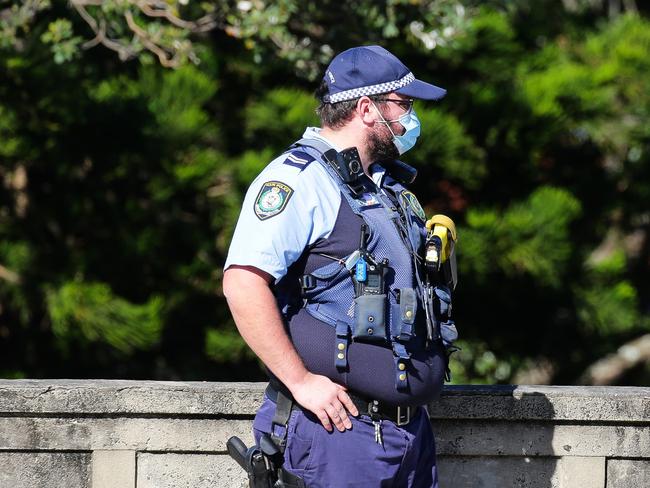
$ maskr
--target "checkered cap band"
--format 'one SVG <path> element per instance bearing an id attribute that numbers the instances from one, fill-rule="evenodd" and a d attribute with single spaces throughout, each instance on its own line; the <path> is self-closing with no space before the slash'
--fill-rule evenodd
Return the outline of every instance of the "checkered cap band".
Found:
<path id="1" fill-rule="evenodd" d="M 415 81 L 414 75 L 410 72 L 405 76 L 398 80 L 342 91 L 331 95 L 329 95 L 329 103 L 335 103 L 343 101 L 352 100 L 360 97 L 392 92 L 405 86 Z"/>

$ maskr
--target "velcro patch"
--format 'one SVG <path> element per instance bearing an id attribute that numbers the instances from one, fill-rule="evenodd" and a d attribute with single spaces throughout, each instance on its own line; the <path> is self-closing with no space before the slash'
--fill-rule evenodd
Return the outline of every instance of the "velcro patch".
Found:
<path id="1" fill-rule="evenodd" d="M 301 151 L 292 151 L 287 157 L 283 164 L 284 164 L 296 167 L 302 170 L 310 163 L 316 159 L 309 154 L 305 152 Z"/>
<path id="2" fill-rule="evenodd" d="M 270 218 L 282 212 L 285 208 L 294 191 L 291 187 L 281 182 L 275 181 L 270 181 L 263 184 L 257 197 L 254 206 L 254 210 L 257 217 L 262 221 Z"/>

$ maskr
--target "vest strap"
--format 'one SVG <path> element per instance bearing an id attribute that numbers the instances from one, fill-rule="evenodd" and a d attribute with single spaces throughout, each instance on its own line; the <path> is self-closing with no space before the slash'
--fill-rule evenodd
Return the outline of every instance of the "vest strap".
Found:
<path id="1" fill-rule="evenodd" d="M 349 325 L 345 322 L 341 321 L 337 321 L 336 326 L 336 337 L 335 365 L 338 370 L 343 370 L 347 369 L 348 363 L 347 357 L 349 342 Z"/>
<path id="2" fill-rule="evenodd" d="M 396 386 L 397 390 L 402 391 L 406 390 L 408 387 L 408 377 L 407 368 L 410 361 L 410 355 L 406 350 L 405 345 L 398 342 L 393 342 L 393 347 L 396 377 Z"/>
<path id="3" fill-rule="evenodd" d="M 290 394 L 285 394 L 281 389 L 277 389 L 276 409 L 271 426 L 271 437 L 283 454 L 286 447 L 286 443 L 288 430 L 288 424 L 293 405 L 293 399 Z M 281 428 L 280 433 L 277 433 L 276 426 Z"/>

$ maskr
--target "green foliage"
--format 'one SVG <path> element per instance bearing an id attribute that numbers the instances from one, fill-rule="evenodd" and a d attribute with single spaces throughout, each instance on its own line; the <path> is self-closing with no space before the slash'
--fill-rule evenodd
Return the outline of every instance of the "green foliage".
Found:
<path id="1" fill-rule="evenodd" d="M 2 15 L 0 15 L 0 48 L 7 48 L 20 46 L 20 42 L 22 37 L 30 32 L 30 27 L 38 13 L 51 7 L 51 2 L 48 0 L 36 0 L 24 1 L 19 1 L 3 2 L 2 9 Z"/>
<path id="2" fill-rule="evenodd" d="M 578 313 L 586 327 L 594 333 L 604 338 L 614 337 L 618 334 L 633 334 L 637 331 L 650 328 L 650 322 L 647 317 L 642 317 L 639 311 L 638 291 L 631 282 L 624 277 L 627 266 L 627 260 L 623 249 L 618 248 L 610 255 L 598 262 L 592 261 L 588 263 L 585 285 L 577 288 L 576 292 Z"/>
<path id="3" fill-rule="evenodd" d="M 270 147 L 279 150 L 287 146 L 287 140 L 293 141 L 300 138 L 304 127 L 318 125 L 318 120 L 315 111 L 317 105 L 314 97 L 302 91 L 291 89 L 278 88 L 270 91 L 261 99 L 248 105 L 245 110 L 246 129 L 245 134 L 246 140 L 254 147 Z"/>
<path id="4" fill-rule="evenodd" d="M 504 382 L 510 379 L 518 364 L 517 357 L 513 355 L 504 358 L 500 358 L 490 349 L 488 344 L 483 342 L 471 342 L 464 340 L 458 340 L 458 346 L 460 349 L 451 356 L 450 366 L 452 382 L 455 384 L 465 384 L 469 383 L 482 384 L 488 384 Z"/>
<path id="5" fill-rule="evenodd" d="M 129 353 L 136 349 L 147 349 L 158 341 L 162 324 L 161 316 L 162 310 L 162 301 L 160 297 L 153 297 L 144 304 L 136 305 L 114 295 L 106 284 L 78 282 L 64 283 L 60 288 L 50 291 L 47 295 L 48 310 L 52 321 L 52 329 L 60 344 L 64 347 L 71 341 L 92 342 L 104 342 L 123 353 Z"/>
<path id="6" fill-rule="evenodd" d="M 433 167 L 437 169 L 443 177 L 460 183 L 468 189 L 478 189 L 487 172 L 483 150 L 474 143 L 458 119 L 452 114 L 447 114 L 437 109 L 428 109 L 422 104 L 418 104 L 415 108 L 422 125 L 422 133 L 417 145 L 413 150 L 413 155 L 409 154 L 409 162 L 419 168 L 425 169 Z"/>
<path id="7" fill-rule="evenodd" d="M 259 365 L 235 331 L 220 289 L 225 257 L 244 193 L 251 180 L 310 125 L 317 125 L 313 90 L 333 53 L 357 44 L 381 43 L 399 55 L 418 77 L 449 89 L 445 100 L 415 105 L 423 130 L 415 148 L 403 157 L 420 172 L 413 189 L 428 212 L 448 213 L 458 222 L 460 282 L 454 304 L 463 349 L 451 358 L 455 382 L 509 382 L 541 357 L 551 365 L 549 381 L 574 382 L 589 364 L 648 330 L 648 201 L 650 197 L 650 23 L 643 14 L 605 18 L 593 2 L 574 2 L 577 8 L 563 9 L 555 2 L 370 1 L 261 2 L 164 2 L 166 18 L 149 15 L 140 3 L 120 0 L 85 6 L 85 12 L 106 29 L 102 38 L 75 2 L 5 2 L 0 9 L 0 299 L 0 373 L 8 377 L 68 376 L 249 379 L 261 376 Z M 648 382 L 643 371 L 620 382 Z M 168 19 L 188 21 L 184 28 Z"/>
<path id="8" fill-rule="evenodd" d="M 163 130 L 158 136 L 165 139 L 169 142 L 181 142 L 185 139 L 194 137 L 201 132 L 214 135 L 214 125 L 210 124 L 209 115 L 202 106 L 212 98 L 217 90 L 217 85 L 207 74 L 190 65 L 168 72 L 162 73 L 154 67 L 143 67 L 139 79 L 140 93 L 146 93 L 148 100 L 147 105 L 149 110 L 156 118 L 156 130 Z"/>
<path id="9" fill-rule="evenodd" d="M 226 363 L 236 363 L 246 357 L 253 360 L 255 357 L 254 353 L 250 350 L 236 330 L 206 329 L 205 351 L 206 355 L 216 361 Z"/>
<path id="10" fill-rule="evenodd" d="M 509 276 L 526 273 L 542 284 L 557 287 L 561 285 L 561 278 L 571 251 L 571 244 L 568 238 L 569 232 L 569 224 L 580 214 L 580 203 L 566 191 L 558 188 L 541 187 L 532 193 L 526 202 L 513 204 L 501 214 L 493 210 L 476 210 L 472 209 L 467 212 L 467 228 L 461 228 L 460 233 L 463 237 L 463 266 L 478 279 L 485 279 L 488 273 L 497 271 Z"/>
<path id="11" fill-rule="evenodd" d="M 50 23 L 46 32 L 41 35 L 41 39 L 44 43 L 52 45 L 52 52 L 54 55 L 54 61 L 59 64 L 72 60 L 78 53 L 80 44 L 82 43 L 82 38 L 78 36 L 74 36 L 72 24 L 68 19 L 58 19 Z"/>

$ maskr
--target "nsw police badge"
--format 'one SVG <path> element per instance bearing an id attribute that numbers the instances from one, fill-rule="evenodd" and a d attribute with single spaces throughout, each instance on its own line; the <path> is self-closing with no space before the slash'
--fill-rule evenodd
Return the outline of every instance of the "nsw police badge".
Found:
<path id="1" fill-rule="evenodd" d="M 411 209 L 421 220 L 426 221 L 426 215 L 417 198 L 412 192 L 405 190 L 401 192 L 401 197 Z"/>
<path id="2" fill-rule="evenodd" d="M 263 184 L 257 197 L 254 206 L 254 210 L 257 217 L 261 220 L 265 220 L 274 216 L 280 213 L 285 209 L 288 202 L 293 193 L 293 189 L 286 184 L 276 181 L 270 181 Z"/>

